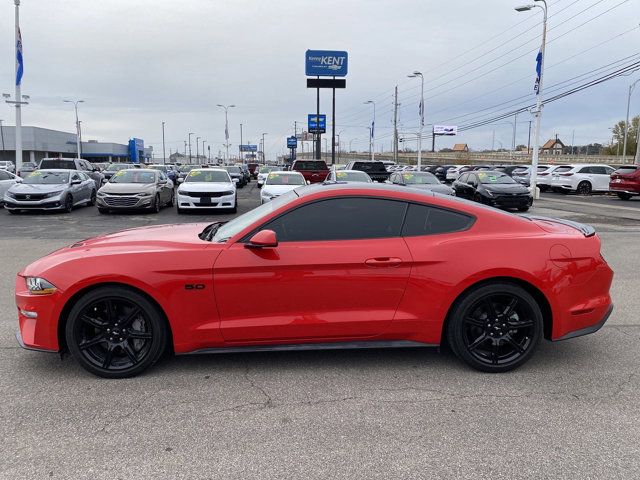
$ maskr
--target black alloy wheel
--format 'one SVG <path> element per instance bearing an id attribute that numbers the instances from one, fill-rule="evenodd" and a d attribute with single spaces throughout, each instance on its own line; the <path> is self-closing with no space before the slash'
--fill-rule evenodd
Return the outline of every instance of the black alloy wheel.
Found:
<path id="1" fill-rule="evenodd" d="M 586 181 L 583 181 L 578 184 L 576 192 L 581 195 L 587 195 L 591 194 L 592 190 L 592 186 L 590 182 Z"/>
<path id="2" fill-rule="evenodd" d="M 71 213 L 73 209 L 73 197 L 69 194 L 68 194 L 65 199 L 63 207 L 64 212 L 67 213 Z"/>
<path id="3" fill-rule="evenodd" d="M 161 313 L 152 303 L 139 293 L 122 287 L 103 287 L 90 292 L 80 299 L 72 309 L 69 315 L 65 331 L 66 340 L 70 352 L 83 368 L 96 375 L 108 378 L 123 378 L 137 375 L 157 361 L 165 350 L 167 336 L 165 323 Z"/>
<path id="4" fill-rule="evenodd" d="M 160 197 L 159 194 L 156 194 L 152 208 L 153 213 L 159 213 L 161 209 Z"/>
<path id="5" fill-rule="evenodd" d="M 447 338 L 454 353 L 471 367 L 481 371 L 495 373 L 508 371 L 518 367 L 527 361 L 533 354 L 542 336 L 543 330 L 542 313 L 536 301 L 527 291 L 516 285 L 505 283 L 484 285 L 471 291 L 454 308 L 448 325 Z"/>

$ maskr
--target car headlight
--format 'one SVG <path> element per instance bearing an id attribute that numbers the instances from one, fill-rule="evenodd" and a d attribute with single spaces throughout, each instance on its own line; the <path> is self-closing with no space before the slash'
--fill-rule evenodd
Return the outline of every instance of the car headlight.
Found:
<path id="1" fill-rule="evenodd" d="M 152 194 L 147 192 L 142 192 L 135 195 L 138 197 L 148 197 L 152 196 Z"/>
<path id="2" fill-rule="evenodd" d="M 4 193 L 6 194 L 5 195 L 10 198 L 14 198 L 14 199 L 16 198 L 14 193 L 8 191 Z"/>
<path id="3" fill-rule="evenodd" d="M 58 196 L 62 194 L 64 192 L 62 190 L 58 191 L 52 192 L 45 194 L 44 198 L 50 198 Z"/>
<path id="4" fill-rule="evenodd" d="M 26 281 L 27 287 L 31 295 L 49 295 L 54 293 L 58 289 L 52 284 L 43 278 L 37 277 L 26 277 Z"/>

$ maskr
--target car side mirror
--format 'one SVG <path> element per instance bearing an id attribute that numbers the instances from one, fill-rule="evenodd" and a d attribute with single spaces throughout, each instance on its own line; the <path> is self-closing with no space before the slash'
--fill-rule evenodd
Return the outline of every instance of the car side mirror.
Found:
<path id="1" fill-rule="evenodd" d="M 307 185 L 310 185 L 311 183 L 308 179 L 306 182 Z"/>
<path id="2" fill-rule="evenodd" d="M 239 183 L 239 179 L 235 178 L 232 179 L 233 183 Z"/>
<path id="3" fill-rule="evenodd" d="M 249 241 L 249 243 L 245 244 L 245 248 L 272 248 L 278 246 L 278 242 L 276 233 L 272 230 L 262 230 L 253 235 Z"/>
<path id="4" fill-rule="evenodd" d="M 184 182 L 184 178 L 178 178 L 177 182 L 179 183 L 183 183 Z"/>
<path id="5" fill-rule="evenodd" d="M 105 178 L 104 177 L 101 181 L 101 182 L 103 185 L 107 183 L 109 181 Z"/>

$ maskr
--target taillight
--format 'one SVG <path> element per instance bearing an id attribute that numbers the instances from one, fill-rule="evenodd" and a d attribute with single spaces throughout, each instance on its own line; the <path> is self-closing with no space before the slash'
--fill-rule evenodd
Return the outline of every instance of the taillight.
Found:
<path id="1" fill-rule="evenodd" d="M 561 176 L 571 176 L 574 174 L 572 173 L 560 173 Z"/>

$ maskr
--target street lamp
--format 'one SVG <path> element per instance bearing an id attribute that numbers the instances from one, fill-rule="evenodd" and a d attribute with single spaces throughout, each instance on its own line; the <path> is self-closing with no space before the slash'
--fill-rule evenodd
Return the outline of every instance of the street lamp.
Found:
<path id="1" fill-rule="evenodd" d="M 201 137 L 197 135 L 196 140 L 196 164 L 200 164 L 199 147 L 199 141 Z"/>
<path id="2" fill-rule="evenodd" d="M 263 164 L 266 164 L 265 149 L 265 143 L 264 136 L 268 134 L 265 132 L 266 133 L 262 133 L 262 154 Z"/>
<path id="3" fill-rule="evenodd" d="M 418 140 L 418 157 L 417 162 L 418 170 L 419 172 L 421 167 L 422 147 L 422 139 L 424 123 L 424 78 L 422 73 L 418 71 L 414 71 L 413 73 L 408 75 L 409 78 L 415 78 L 419 77 L 421 80 L 421 92 L 419 112 L 420 118 L 420 126 Z"/>
<path id="4" fill-rule="evenodd" d="M 162 125 L 162 133 L 163 151 L 163 164 L 166 164 L 166 160 L 165 141 L 165 123 L 163 120 Z"/>
<path id="5" fill-rule="evenodd" d="M 626 116 L 624 136 L 623 147 L 623 152 L 622 163 L 624 164 L 626 160 L 626 154 L 628 137 L 629 123 L 629 114 L 631 98 L 636 85 L 640 82 L 640 78 L 633 83 L 629 87 Z M 638 141 L 638 145 L 640 145 L 640 139 L 640 135 L 635 135 L 639 137 Z"/>
<path id="6" fill-rule="evenodd" d="M 355 140 L 357 140 L 357 138 L 353 138 L 349 140 L 349 154 L 352 150 L 352 142 Z"/>
<path id="7" fill-rule="evenodd" d="M 371 159 L 373 162 L 375 155 L 374 151 L 375 145 L 375 123 L 376 113 L 375 115 L 376 109 L 375 103 L 373 100 L 369 100 L 364 102 L 364 104 L 372 104 L 373 106 L 373 119 L 370 132 L 370 145 Z"/>
<path id="8" fill-rule="evenodd" d="M 535 0 L 533 1 L 543 3 L 543 7 L 537 3 L 516 7 L 515 10 L 519 12 L 525 12 L 537 7 L 542 9 L 544 14 L 543 21 L 543 28 L 541 48 L 539 54 L 540 58 L 537 82 L 536 102 L 537 106 L 535 113 L 535 122 L 534 143 L 532 157 L 532 166 L 530 178 L 531 193 L 534 199 L 539 198 L 537 186 L 537 171 L 539 155 L 539 144 L 542 104 L 543 77 L 544 69 L 546 41 L 548 10 L 546 0 Z"/>
<path id="9" fill-rule="evenodd" d="M 193 132 L 189 132 L 188 135 L 189 156 L 189 163 L 191 166 L 192 162 L 192 158 L 191 141 L 191 135 L 192 135 L 196 134 Z"/>
<path id="10" fill-rule="evenodd" d="M 217 106 L 223 108 L 225 111 L 225 135 L 226 157 L 226 164 L 230 163 L 229 162 L 229 141 L 228 120 L 228 109 L 231 108 L 235 107 L 235 105 L 228 105 L 226 106 L 221 104 L 217 104 Z"/>
<path id="11" fill-rule="evenodd" d="M 77 158 L 81 158 L 81 148 L 80 125 L 78 117 L 78 103 L 84 103 L 84 100 L 63 100 L 64 103 L 73 103 L 75 109 L 76 127 L 77 139 L 76 143 L 77 149 Z"/>
<path id="12" fill-rule="evenodd" d="M 202 143 L 202 150 L 204 158 L 205 161 L 207 158 L 205 147 L 205 142 L 206 144 L 207 140 L 203 140 Z"/>

